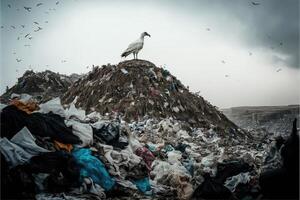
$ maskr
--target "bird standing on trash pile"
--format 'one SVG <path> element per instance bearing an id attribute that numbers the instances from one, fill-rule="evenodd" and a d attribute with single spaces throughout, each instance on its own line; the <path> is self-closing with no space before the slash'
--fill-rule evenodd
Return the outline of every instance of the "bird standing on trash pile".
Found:
<path id="1" fill-rule="evenodd" d="M 129 45 L 127 49 L 121 54 L 121 57 L 126 57 L 132 53 L 133 53 L 134 59 L 137 59 L 137 56 L 139 52 L 143 47 L 144 41 L 144 37 L 147 36 L 152 37 L 147 32 L 143 32 L 138 40 L 137 40 Z"/>

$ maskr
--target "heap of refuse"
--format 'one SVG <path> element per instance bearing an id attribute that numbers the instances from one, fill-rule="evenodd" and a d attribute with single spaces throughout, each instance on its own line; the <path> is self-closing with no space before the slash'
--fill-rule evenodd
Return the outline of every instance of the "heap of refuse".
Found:
<path id="1" fill-rule="evenodd" d="M 90 199 L 256 199 L 262 196 L 272 199 L 272 187 L 277 187 L 277 194 L 294 198 L 299 187 L 297 157 L 299 163 L 299 137 L 294 123 L 293 132 L 289 139 L 252 136 L 238 128 L 202 98 L 193 96 L 178 81 L 178 91 L 170 91 L 170 97 L 163 94 L 153 98 L 149 93 L 145 101 L 141 98 L 131 99 L 130 95 L 135 94 L 131 87 L 126 96 L 121 90 L 119 98 L 115 89 L 121 86 L 115 78 L 120 78 L 120 83 L 134 74 L 138 77 L 148 71 L 154 71 L 157 77 L 161 69 L 144 66 L 140 67 L 128 65 L 132 63 L 149 63 L 144 61 L 128 61 L 115 66 L 95 68 L 91 73 L 74 83 L 64 97 L 65 101 L 62 105 L 60 97 L 55 98 L 43 103 L 38 103 L 29 94 L 13 98 L 5 104 L 1 104 L 1 136 L 0 141 L 1 163 L 1 199 L 10 199 L 64 200 L 71 199 L 79 200 Z M 204 115 L 197 116 L 183 100 L 180 104 L 186 111 L 171 112 L 172 106 L 180 105 L 175 103 L 163 110 L 164 115 L 139 112 L 140 107 L 135 108 L 133 102 L 167 102 L 177 98 L 181 99 L 181 90 L 190 98 L 195 111 L 203 111 Z M 117 95 L 103 98 L 105 109 L 101 110 L 99 99 L 95 104 L 91 98 L 101 92 L 109 80 L 117 86 L 105 89 L 108 95 Z M 117 101 L 117 97 L 127 103 L 127 107 L 133 106 L 132 110 L 139 113 L 137 119 L 131 118 L 130 112 Z M 181 112 L 183 116 L 190 114 L 195 123 L 179 117 Z M 135 84 L 135 91 L 145 91 L 150 88 L 141 89 L 143 85 Z M 106 83 L 97 88 L 91 80 Z M 163 79 L 160 88 L 167 87 L 170 83 Z M 202 101 L 203 110 L 196 106 L 198 101 Z M 157 112 L 155 103 L 150 111 Z M 125 109 L 117 112 L 115 108 Z M 119 107 L 113 107 L 112 101 Z M 285 189 L 280 191 L 282 184 Z M 157 79 L 153 79 L 154 86 Z M 127 95 L 131 102 L 127 102 Z M 110 102 L 107 98 L 113 98 Z M 137 70 L 135 74 L 132 70 Z"/>
<path id="2" fill-rule="evenodd" d="M 69 75 L 71 76 L 64 75 L 47 70 L 43 72 L 34 72 L 31 70 L 27 70 L 23 76 L 19 78 L 17 82 L 12 88 L 8 88 L 6 92 L 1 96 L 1 102 L 8 103 L 12 96 L 13 97 L 19 96 L 22 94 L 28 94 L 32 96 L 39 102 L 44 102 L 56 97 L 60 96 L 66 92 L 71 85 L 81 77 L 81 75 L 75 74 Z"/>
<path id="3" fill-rule="evenodd" d="M 209 128 L 211 124 L 215 125 L 217 129 L 221 129 L 227 133 L 232 132 L 238 132 L 238 127 L 229 120 L 215 107 L 201 97 L 191 92 L 178 80 L 170 72 L 165 69 L 157 67 L 151 62 L 143 60 L 131 60 L 122 62 L 117 65 L 105 65 L 101 67 L 96 67 L 88 74 L 83 78 L 77 81 L 66 93 L 62 98 L 63 103 L 71 103 L 76 97 L 76 103 L 75 105 L 89 112 L 96 111 L 104 115 L 114 113 L 122 114 L 123 118 L 127 121 L 136 121 L 141 119 L 146 115 L 153 118 L 166 118 L 171 117 L 175 119 L 189 123 L 190 126 L 197 127 L 205 127 Z"/>

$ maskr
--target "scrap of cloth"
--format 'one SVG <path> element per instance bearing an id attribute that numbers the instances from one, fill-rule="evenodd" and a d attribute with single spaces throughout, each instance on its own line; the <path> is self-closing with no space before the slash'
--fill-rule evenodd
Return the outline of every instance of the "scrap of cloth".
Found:
<path id="1" fill-rule="evenodd" d="M 33 111 L 38 110 L 38 105 L 37 103 L 33 101 L 29 101 L 25 103 L 19 100 L 12 100 L 10 103 L 10 105 L 14 105 L 15 106 L 19 109 L 27 113 L 27 114 L 31 114 Z"/>
<path id="2" fill-rule="evenodd" d="M 11 167 L 13 167 L 22 164 L 26 162 L 32 157 L 41 153 L 47 152 L 49 151 L 39 146 L 35 143 L 35 139 L 26 127 L 25 126 L 22 130 L 17 133 L 14 137 L 9 140 L 6 138 L 0 138 L 0 150 Z"/>
<path id="3" fill-rule="evenodd" d="M 41 113 L 33 113 L 29 115 L 25 112 L 20 110 L 16 107 L 11 105 L 4 108 L 1 113 L 1 137 L 6 137 L 9 139 L 12 137 L 25 126 L 26 126 L 33 135 L 37 135 L 43 137 L 49 137 L 62 143 L 69 144 L 80 144 L 81 142 L 78 136 L 77 136 L 72 133 L 72 129 L 67 127 L 64 122 L 64 119 L 60 116 L 56 114 L 50 113 L 45 114 Z"/>

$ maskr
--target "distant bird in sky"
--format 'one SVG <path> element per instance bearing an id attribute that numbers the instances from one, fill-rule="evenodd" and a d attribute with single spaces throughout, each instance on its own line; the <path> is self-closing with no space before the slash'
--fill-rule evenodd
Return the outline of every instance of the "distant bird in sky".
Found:
<path id="1" fill-rule="evenodd" d="M 256 6 L 259 5 L 261 4 L 257 2 L 251 2 L 253 6 L 254 5 Z"/>
<path id="2" fill-rule="evenodd" d="M 56 4 L 57 6 L 59 3 L 59 1 L 57 1 Z"/>
<path id="3" fill-rule="evenodd" d="M 16 27 L 12 25 L 13 26 L 11 26 L 14 30 Z"/>
<path id="4" fill-rule="evenodd" d="M 39 3 L 35 5 L 37 6 L 36 7 L 43 5 L 43 3 Z"/>
<path id="5" fill-rule="evenodd" d="M 24 5 L 24 9 L 28 11 L 29 12 L 31 12 L 31 9 L 33 8 L 29 7 L 25 7 Z"/>
<path id="6" fill-rule="evenodd" d="M 275 71 L 278 72 L 282 71 L 282 69 L 280 68 Z"/>
<path id="7" fill-rule="evenodd" d="M 60 61 L 63 63 L 68 62 L 65 60 Z"/>
<path id="8" fill-rule="evenodd" d="M 11 8 L 11 6 L 12 5 L 8 4 L 8 8 Z"/>
<path id="9" fill-rule="evenodd" d="M 206 28 L 207 31 L 210 31 L 210 28 Z"/>
<path id="10" fill-rule="evenodd" d="M 147 36 L 152 37 L 147 32 L 143 32 L 138 40 L 137 40 L 129 45 L 127 49 L 121 54 L 121 57 L 126 57 L 132 53 L 133 53 L 134 59 L 138 59 L 138 55 L 139 51 L 143 48 L 144 42 L 144 37 Z"/>
<path id="11" fill-rule="evenodd" d="M 21 39 L 19 38 L 21 37 L 17 37 L 17 40 Z"/>
<path id="12" fill-rule="evenodd" d="M 32 45 L 26 44 L 25 43 L 24 47 L 30 47 Z"/>
<path id="13" fill-rule="evenodd" d="M 34 24 L 39 25 L 39 23 L 38 22 L 34 22 Z"/>
<path id="14" fill-rule="evenodd" d="M 21 59 L 16 59 L 17 62 L 21 62 L 23 60 Z"/>
<path id="15" fill-rule="evenodd" d="M 252 56 L 252 52 L 249 52 L 249 56 Z"/>
<path id="16" fill-rule="evenodd" d="M 280 46 L 283 46 L 283 42 L 280 42 Z"/>
<path id="17" fill-rule="evenodd" d="M 25 38 L 29 36 L 30 34 L 29 33 L 25 35 Z"/>
<path id="18" fill-rule="evenodd" d="M 36 32 L 37 32 L 43 29 L 41 27 L 37 27 L 39 28 L 33 31 Z"/>
<path id="19" fill-rule="evenodd" d="M 5 28 L 3 27 L 5 26 L 1 26 L 1 29 Z"/>
<path id="20" fill-rule="evenodd" d="M 230 76 L 226 74 L 225 76 L 226 78 Z"/>
<path id="21" fill-rule="evenodd" d="M 224 64 L 226 63 L 224 60 L 220 61 Z"/>
<path id="22" fill-rule="evenodd" d="M 48 23 L 48 21 L 45 21 L 45 23 Z"/>
<path id="23" fill-rule="evenodd" d="M 28 39 L 30 40 L 34 37 L 30 37 Z"/>
<path id="24" fill-rule="evenodd" d="M 25 25 L 21 25 L 22 28 L 25 28 Z"/>

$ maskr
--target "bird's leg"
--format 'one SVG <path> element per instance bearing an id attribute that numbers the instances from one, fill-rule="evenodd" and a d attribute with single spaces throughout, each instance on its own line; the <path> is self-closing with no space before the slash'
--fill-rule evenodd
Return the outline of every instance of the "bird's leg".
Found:
<path id="1" fill-rule="evenodd" d="M 138 59 L 138 51 L 136 54 L 136 59 Z"/>
<path id="2" fill-rule="evenodd" d="M 134 60 L 135 58 L 135 53 L 133 52 Z"/>

